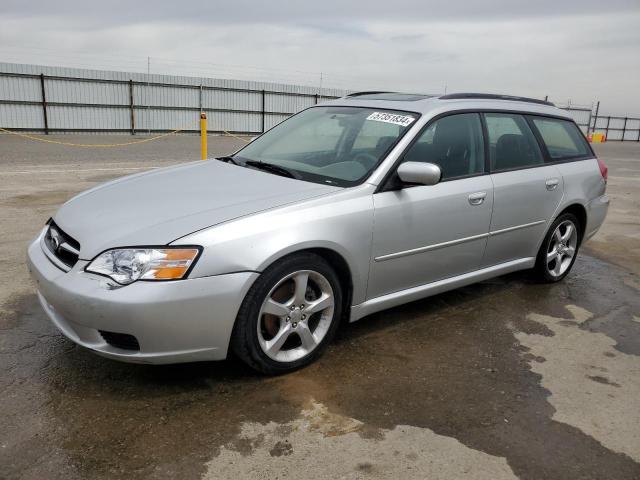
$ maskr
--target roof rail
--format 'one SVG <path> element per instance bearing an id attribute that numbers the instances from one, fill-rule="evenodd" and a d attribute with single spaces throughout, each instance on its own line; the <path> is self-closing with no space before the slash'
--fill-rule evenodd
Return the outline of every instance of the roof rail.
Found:
<path id="1" fill-rule="evenodd" d="M 515 101 L 555 106 L 552 102 L 545 100 L 523 97 L 507 95 L 494 94 L 472 93 L 457 93 L 440 96 L 439 98 L 444 100 L 452 99 L 483 99 L 504 100 Z"/>
<path id="2" fill-rule="evenodd" d="M 389 93 L 394 93 L 396 92 L 386 91 L 358 91 L 360 92 L 355 92 L 345 95 L 345 97 L 354 97 L 366 95 L 382 94 Z"/>

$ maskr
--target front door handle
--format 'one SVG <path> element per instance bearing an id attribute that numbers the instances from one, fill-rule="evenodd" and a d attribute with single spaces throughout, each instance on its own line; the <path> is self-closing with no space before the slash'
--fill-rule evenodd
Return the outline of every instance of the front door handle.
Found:
<path id="1" fill-rule="evenodd" d="M 553 178 L 546 180 L 545 185 L 546 185 L 546 189 L 550 191 L 555 190 L 559 184 L 559 179 L 557 178 Z"/>
<path id="2" fill-rule="evenodd" d="M 477 193 L 470 194 L 468 198 L 469 203 L 472 205 L 481 205 L 484 201 L 486 197 L 486 192 L 475 192 Z"/>

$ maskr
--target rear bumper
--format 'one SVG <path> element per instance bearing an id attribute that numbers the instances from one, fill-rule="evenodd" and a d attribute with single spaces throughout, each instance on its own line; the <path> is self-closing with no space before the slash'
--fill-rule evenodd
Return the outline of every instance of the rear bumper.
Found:
<path id="1" fill-rule="evenodd" d="M 252 272 L 245 272 L 168 282 L 137 282 L 124 287 L 116 286 L 106 278 L 84 272 L 85 261 L 79 261 L 70 272 L 65 272 L 56 267 L 44 253 L 38 236 L 28 248 L 28 264 L 31 274 L 37 285 L 39 300 L 48 317 L 64 335 L 76 343 L 104 356 L 128 362 L 143 363 L 173 363 L 225 359 L 236 315 L 246 293 L 259 274 Z M 102 337 L 98 330 L 128 334 L 137 338 L 140 347 L 139 351 L 122 349 L 109 344 Z"/>
<path id="2" fill-rule="evenodd" d="M 590 201 L 587 205 L 587 224 L 583 241 L 585 242 L 595 235 L 605 220 L 608 210 L 610 201 L 608 196 L 605 194 Z"/>

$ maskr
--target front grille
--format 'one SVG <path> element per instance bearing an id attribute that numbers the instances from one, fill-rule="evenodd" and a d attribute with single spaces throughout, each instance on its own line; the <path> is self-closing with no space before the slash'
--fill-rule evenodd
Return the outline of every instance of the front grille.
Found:
<path id="1" fill-rule="evenodd" d="M 99 332 L 103 339 L 110 345 L 117 348 L 126 350 L 139 351 L 140 347 L 138 341 L 135 336 L 127 334 L 121 333 L 111 332 L 99 330 Z"/>
<path id="2" fill-rule="evenodd" d="M 51 220 L 44 238 L 45 244 L 52 254 L 61 262 L 70 268 L 74 266 L 78 260 L 79 256 L 80 246 L 79 242 L 66 233 Z"/>

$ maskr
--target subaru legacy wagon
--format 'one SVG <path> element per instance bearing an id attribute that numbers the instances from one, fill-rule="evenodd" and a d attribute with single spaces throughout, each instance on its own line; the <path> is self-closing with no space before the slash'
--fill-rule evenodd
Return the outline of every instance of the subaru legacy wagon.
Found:
<path id="1" fill-rule="evenodd" d="M 423 95 L 365 91 L 314 106 L 289 118 L 230 156 L 184 164 L 117 179 L 77 195 L 62 206 L 28 248 L 28 261 L 44 311 L 65 337 L 101 355 L 124 361 L 155 364 L 224 359 L 231 352 L 261 373 L 276 374 L 294 370 L 316 359 L 333 337 L 339 325 L 388 308 L 513 271 L 529 269 L 543 282 L 559 282 L 570 272 L 581 244 L 593 236 L 604 221 L 609 202 L 605 192 L 608 171 L 567 113 L 548 102 L 518 97 L 478 94 Z"/>

